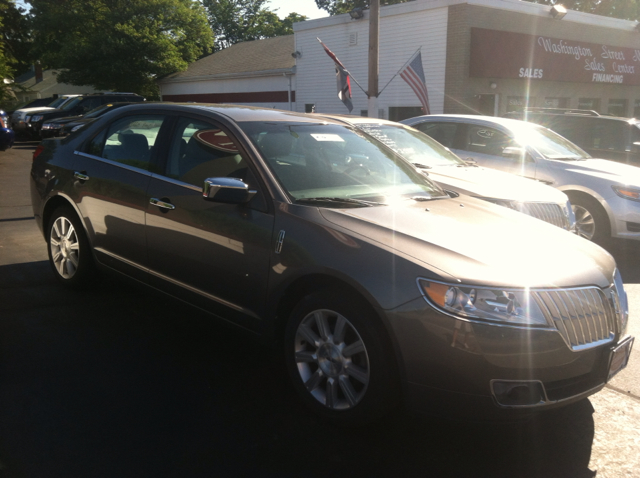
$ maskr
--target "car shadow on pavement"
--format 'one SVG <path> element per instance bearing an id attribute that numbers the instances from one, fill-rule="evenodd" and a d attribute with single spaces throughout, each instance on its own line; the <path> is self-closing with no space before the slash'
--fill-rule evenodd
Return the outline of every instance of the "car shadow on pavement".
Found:
<path id="1" fill-rule="evenodd" d="M 77 476 L 81 477 L 350 477 L 595 477 L 588 467 L 594 435 L 593 408 L 588 400 L 520 423 L 465 423 L 416 417 L 400 411 L 371 426 L 355 429 L 334 428 L 312 414 L 298 401 L 290 384 L 279 351 L 265 346 L 243 333 L 220 324 L 201 311 L 164 296 L 118 280 L 104 279 L 98 287 L 82 292 L 68 291 L 57 284 L 46 261 L 0 266 L 0 478 Z"/>

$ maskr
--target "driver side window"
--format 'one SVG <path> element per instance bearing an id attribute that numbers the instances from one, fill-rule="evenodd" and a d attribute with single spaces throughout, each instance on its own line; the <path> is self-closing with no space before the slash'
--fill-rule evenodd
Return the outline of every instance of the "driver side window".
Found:
<path id="1" fill-rule="evenodd" d="M 211 123 L 185 118 L 180 118 L 175 129 L 169 151 L 166 174 L 167 176 L 199 187 L 203 185 L 205 179 L 216 177 L 232 177 L 244 180 L 248 170 L 246 162 L 240 154 L 238 148 L 233 140 L 222 129 Z"/>
<path id="2" fill-rule="evenodd" d="M 504 149 L 511 146 L 516 146 L 513 140 L 505 134 L 492 128 L 479 125 L 469 125 L 467 129 L 467 134 L 465 140 L 464 150 L 472 152 L 494 156 L 501 156 Z"/>

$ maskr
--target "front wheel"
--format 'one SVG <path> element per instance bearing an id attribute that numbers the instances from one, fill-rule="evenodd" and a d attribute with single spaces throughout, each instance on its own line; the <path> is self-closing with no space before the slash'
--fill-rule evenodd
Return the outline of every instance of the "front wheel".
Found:
<path id="1" fill-rule="evenodd" d="M 65 285 L 78 288 L 86 286 L 94 276 L 94 268 L 88 241 L 84 232 L 82 225 L 74 212 L 68 207 L 61 207 L 55 211 L 49 222 L 48 233 L 48 250 L 50 264 L 58 280 Z"/>
<path id="2" fill-rule="evenodd" d="M 576 228 L 579 235 L 584 238 L 597 243 L 601 244 L 607 241 L 611 236 L 609 221 L 606 213 L 600 204 L 594 199 L 587 197 L 581 197 L 577 198 L 570 198 L 574 214 L 576 218 Z"/>
<path id="3" fill-rule="evenodd" d="M 362 301 L 351 299 L 336 291 L 327 290 L 311 294 L 302 299 L 295 308 L 287 325 L 285 336 L 285 354 L 288 371 L 300 396 L 316 413 L 337 424 L 356 425 L 367 423 L 380 417 L 392 409 L 399 396 L 399 382 L 396 367 L 384 329 Z"/>

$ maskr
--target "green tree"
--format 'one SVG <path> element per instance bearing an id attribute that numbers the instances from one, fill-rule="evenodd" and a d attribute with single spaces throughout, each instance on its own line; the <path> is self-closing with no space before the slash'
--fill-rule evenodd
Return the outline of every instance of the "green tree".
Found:
<path id="1" fill-rule="evenodd" d="M 14 75 L 23 73 L 29 68 L 31 60 L 30 53 L 29 23 L 25 9 L 17 6 L 13 0 L 0 0 L 0 102 L 5 105 L 14 98 L 10 90 Z"/>
<path id="2" fill-rule="evenodd" d="M 293 34 L 292 26 L 294 22 L 304 21 L 307 17 L 294 13 L 289 14 L 285 19 L 281 20 L 276 13 L 268 9 L 264 6 L 267 0 L 201 0 L 208 13 L 209 22 L 216 38 L 215 51 L 220 50 L 242 41 L 247 41 L 284 35 Z"/>
<path id="3" fill-rule="evenodd" d="M 316 4 L 318 8 L 326 11 L 331 15 L 335 15 L 349 12 L 356 8 L 369 8 L 369 0 L 315 0 Z M 379 5 L 391 5 L 400 3 L 404 3 L 411 0 L 381 0 Z"/>
<path id="4" fill-rule="evenodd" d="M 151 98 L 157 97 L 156 79 L 167 74 L 187 69 L 187 65 L 211 50 L 213 43 L 213 35 L 207 23 L 205 11 L 199 3 L 192 0 L 29 0 L 33 19 L 35 54 L 49 67 L 63 70 L 58 77 L 58 81 L 78 85 L 90 85 L 100 90 L 127 91 L 139 93 Z"/>

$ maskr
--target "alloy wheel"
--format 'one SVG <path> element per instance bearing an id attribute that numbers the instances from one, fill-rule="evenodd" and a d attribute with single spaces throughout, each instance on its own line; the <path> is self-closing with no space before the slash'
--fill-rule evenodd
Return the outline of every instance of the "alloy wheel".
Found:
<path id="1" fill-rule="evenodd" d="M 79 263 L 80 246 L 78 236 L 74 227 L 68 218 L 61 216 L 56 219 L 51 228 L 49 245 L 53 264 L 59 275 L 65 279 L 70 279 L 76 274 Z"/>
<path id="2" fill-rule="evenodd" d="M 332 410 L 347 410 L 356 406 L 363 398 L 369 385 L 370 373 L 370 362 L 364 342 L 355 327 L 343 316 L 334 311 L 323 309 L 311 311 L 300 323 L 295 334 L 295 359 L 298 372 L 307 391 L 320 403 Z"/>
<path id="3" fill-rule="evenodd" d="M 592 240 L 594 236 L 596 231 L 596 227 L 595 220 L 592 214 L 584 207 L 579 205 L 573 204 L 572 207 L 576 220 L 576 228 L 578 232 L 578 235 L 589 240 Z"/>

